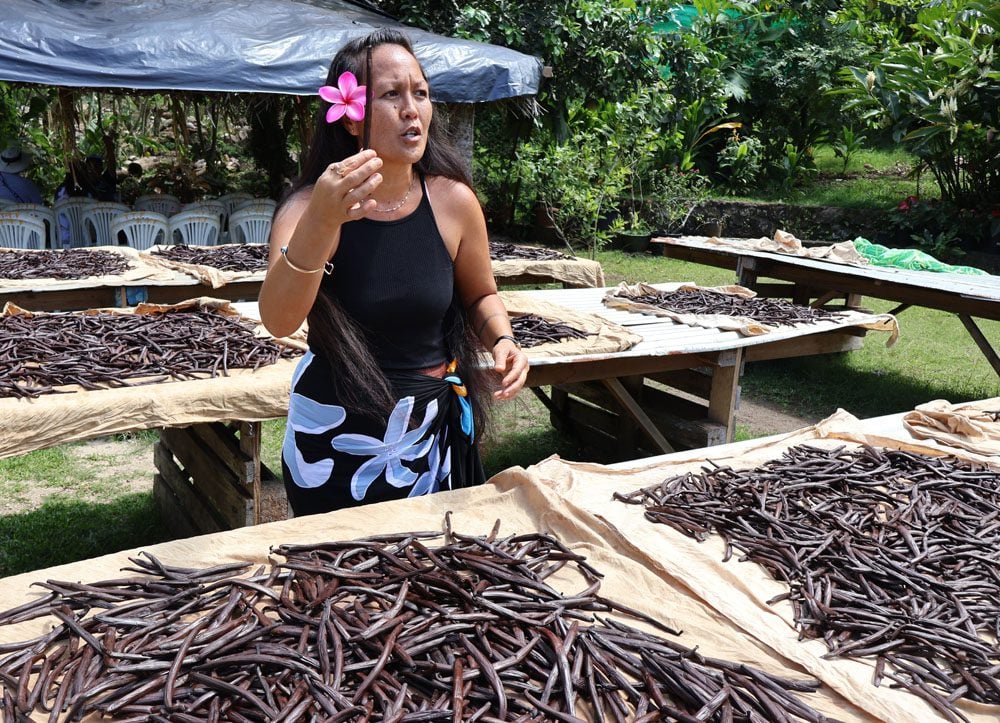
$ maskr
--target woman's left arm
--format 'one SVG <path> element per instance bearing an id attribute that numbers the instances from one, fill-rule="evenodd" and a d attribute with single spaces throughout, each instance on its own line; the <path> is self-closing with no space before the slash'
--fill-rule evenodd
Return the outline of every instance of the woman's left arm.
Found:
<path id="1" fill-rule="evenodd" d="M 456 285 L 461 299 L 467 310 L 472 329 L 485 347 L 493 354 L 495 372 L 502 377 L 500 388 L 493 395 L 499 399 L 508 399 L 516 395 L 524 385 L 528 370 L 527 358 L 517 343 L 512 340 L 513 334 L 506 310 L 498 294 L 490 260 L 487 229 L 481 206 L 473 191 L 463 184 L 451 182 L 448 207 L 454 211 L 446 223 L 455 223 L 461 235 L 454 263 Z"/>

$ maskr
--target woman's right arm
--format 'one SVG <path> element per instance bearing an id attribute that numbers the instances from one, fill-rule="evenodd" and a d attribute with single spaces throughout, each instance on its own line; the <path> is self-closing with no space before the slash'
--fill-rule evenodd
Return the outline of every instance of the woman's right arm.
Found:
<path id="1" fill-rule="evenodd" d="M 339 244 L 342 223 L 362 217 L 374 207 L 375 202 L 368 197 L 383 179 L 376 171 L 382 163 L 369 149 L 328 167 L 312 187 L 296 194 L 281 209 L 274 219 L 270 237 L 269 268 L 259 294 L 259 309 L 262 323 L 273 336 L 280 337 L 294 333 L 306 318 L 316 298 L 325 265 L 334 255 Z"/>

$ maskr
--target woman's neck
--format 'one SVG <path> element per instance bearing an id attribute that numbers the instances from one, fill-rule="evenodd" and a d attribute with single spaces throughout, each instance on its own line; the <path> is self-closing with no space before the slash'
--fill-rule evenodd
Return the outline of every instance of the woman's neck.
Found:
<path id="1" fill-rule="evenodd" d="M 382 182 L 371 196 L 381 206 L 394 204 L 410 191 L 415 181 L 416 169 L 410 164 L 398 167 L 391 167 L 385 164 L 379 171 L 383 178 Z"/>

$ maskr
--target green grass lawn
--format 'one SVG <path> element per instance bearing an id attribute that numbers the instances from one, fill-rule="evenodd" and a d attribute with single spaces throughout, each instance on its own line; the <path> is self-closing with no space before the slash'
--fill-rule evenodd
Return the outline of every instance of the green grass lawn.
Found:
<path id="1" fill-rule="evenodd" d="M 776 185 L 761 185 L 748 194 L 737 196 L 718 196 L 731 200 L 780 202 L 810 205 L 863 208 L 891 209 L 908 196 L 915 195 L 926 199 L 939 198 L 940 192 L 932 177 L 925 173 L 918 179 L 912 175 L 917 163 L 917 158 L 900 149 L 863 149 L 851 158 L 845 173 L 842 159 L 836 156 L 830 146 L 821 145 L 814 148 L 815 174 L 805 176 L 792 189 L 783 189 Z"/>
<path id="2" fill-rule="evenodd" d="M 9 514 L 0 512 L 0 577 L 169 539 L 171 533 L 161 524 L 149 491 L 136 492 L 126 483 L 130 465 L 142 475 L 150 475 L 154 431 L 127 435 L 119 455 L 101 456 L 82 443 L 54 448 L 0 461 L 0 503 L 18 503 L 25 510 Z M 999 379 L 954 315 L 913 307 L 899 317 L 902 335 L 895 347 L 885 348 L 885 334 L 870 334 L 859 352 L 749 364 L 742 380 L 744 398 L 777 404 L 793 415 L 813 418 L 825 416 L 842 407 L 862 418 L 895 413 L 939 397 L 955 402 L 1000 395 Z M 484 463 L 489 475 L 514 465 L 528 466 L 555 453 L 568 459 L 589 460 L 588 451 L 551 428 L 545 408 L 527 391 L 514 401 L 497 407 L 492 436 L 484 443 Z M 624 281 L 692 281 L 708 286 L 733 282 L 733 272 L 664 258 L 611 251 L 598 253 L 609 286 Z M 280 449 L 285 421 L 275 420 L 264 423 L 262 461 L 280 473 Z M 1000 347 L 1000 322 L 980 322 L 980 326 L 994 347 Z M 874 311 L 888 311 L 889 302 L 870 301 Z M 737 427 L 738 439 L 752 434 L 746 427 Z M 754 437 L 777 430 L 754 429 Z"/>

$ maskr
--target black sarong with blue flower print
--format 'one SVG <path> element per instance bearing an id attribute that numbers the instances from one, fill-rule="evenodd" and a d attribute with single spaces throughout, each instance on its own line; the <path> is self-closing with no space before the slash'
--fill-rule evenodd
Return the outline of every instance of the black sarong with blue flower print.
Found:
<path id="1" fill-rule="evenodd" d="M 338 403 L 329 365 L 309 351 L 300 362 L 293 377 L 287 427 L 281 456 L 288 499 L 296 516 L 481 484 L 485 477 L 474 438 L 468 401 L 457 393 L 462 381 L 455 373 L 443 379 L 407 371 L 389 371 L 386 376 L 398 401 L 386 421 L 350 411 Z"/>

